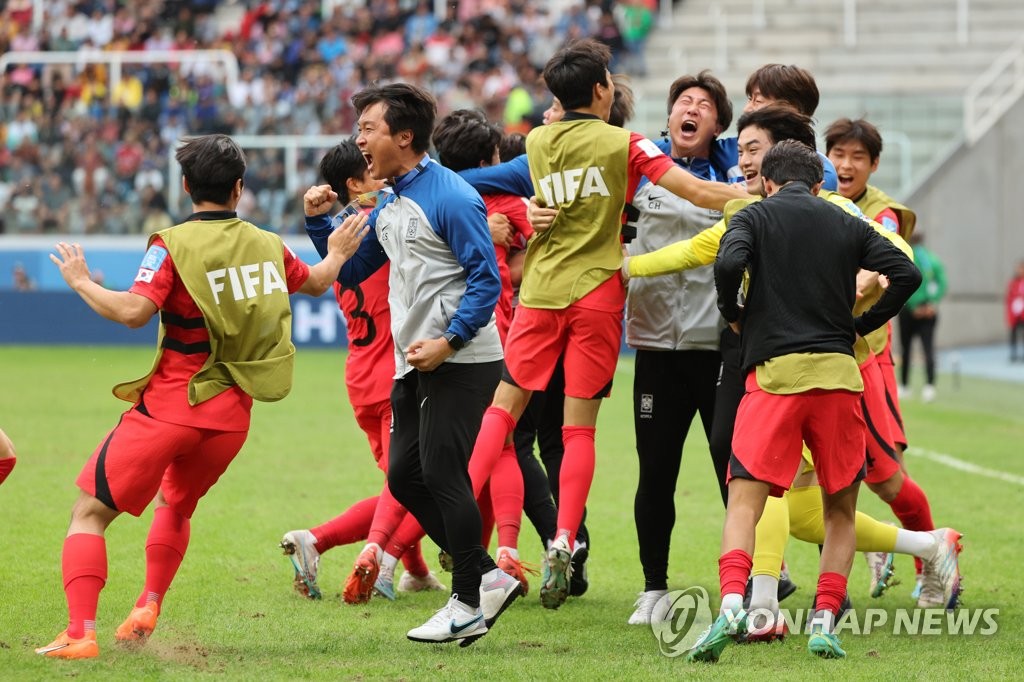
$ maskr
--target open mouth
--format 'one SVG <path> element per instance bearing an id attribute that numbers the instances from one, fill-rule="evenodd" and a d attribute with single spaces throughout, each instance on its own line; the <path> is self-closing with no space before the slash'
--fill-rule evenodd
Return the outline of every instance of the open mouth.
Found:
<path id="1" fill-rule="evenodd" d="M 680 128 L 682 133 L 686 134 L 693 133 L 697 132 L 698 128 L 697 123 L 691 120 L 686 120 L 688 121 L 683 121 Z"/>
<path id="2" fill-rule="evenodd" d="M 362 154 L 368 168 L 372 168 L 373 162 L 373 158 L 371 154 L 364 152 Z"/>

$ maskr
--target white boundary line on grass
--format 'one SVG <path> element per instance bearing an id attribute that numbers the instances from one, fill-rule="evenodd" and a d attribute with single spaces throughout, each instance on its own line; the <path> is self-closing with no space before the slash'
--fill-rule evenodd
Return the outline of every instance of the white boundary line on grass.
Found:
<path id="1" fill-rule="evenodd" d="M 910 455 L 927 459 L 943 464 L 954 469 L 1019 485 L 1024 487 L 1024 477 L 1006 472 L 985 468 L 949 455 L 911 446 L 905 452 Z"/>

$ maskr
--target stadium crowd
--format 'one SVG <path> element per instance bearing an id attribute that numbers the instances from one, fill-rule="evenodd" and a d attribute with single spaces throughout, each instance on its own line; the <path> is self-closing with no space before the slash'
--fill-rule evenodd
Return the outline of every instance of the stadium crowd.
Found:
<path id="1" fill-rule="evenodd" d="M 240 77 L 229 85 L 216 66 L 208 64 L 123 64 L 117 83 L 111 83 L 111 67 L 82 58 L 74 64 L 10 65 L 0 77 L 0 233 L 120 234 L 149 233 L 171 225 L 187 206 L 168 206 L 169 150 L 183 135 L 219 132 L 232 135 L 327 135 L 341 138 L 353 133 L 356 118 L 349 98 L 367 84 L 399 79 L 426 87 L 438 97 L 441 113 L 462 108 L 480 108 L 509 129 L 525 131 L 539 122 L 551 99 L 538 80 L 539 66 L 566 40 L 592 35 L 612 48 L 615 70 L 643 71 L 642 46 L 654 16 L 650 0 L 595 0 L 555 4 L 530 0 L 466 0 L 449 4 L 449 15 L 439 22 L 430 1 L 336 2 L 327 17 L 319 0 L 247 0 L 231 3 L 148 0 L 140 2 L 59 0 L 47 3 L 42 23 L 34 16 L 32 0 L 11 0 L 0 13 L 0 51 L 75 51 L 228 49 L 239 61 Z M 285 152 L 279 148 L 251 150 L 242 212 L 262 227 L 284 233 L 301 231 L 301 219 L 289 210 L 299 199 L 285 192 Z M 313 183 L 322 148 L 299 153 L 300 187 Z"/>

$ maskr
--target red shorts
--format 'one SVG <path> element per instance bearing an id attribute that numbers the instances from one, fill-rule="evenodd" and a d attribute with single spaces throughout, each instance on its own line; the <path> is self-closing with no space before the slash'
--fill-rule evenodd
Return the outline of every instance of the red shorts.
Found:
<path id="1" fill-rule="evenodd" d="M 757 384 L 755 372 L 751 370 L 746 380 L 746 392 L 741 401 L 736 416 L 728 478 L 745 478 L 766 482 L 771 486 L 770 494 L 777 497 L 790 487 L 802 464 L 802 445 L 805 441 L 811 451 L 820 486 L 829 494 L 835 493 L 862 479 L 864 475 L 864 422 L 861 412 L 859 394 L 852 391 L 816 389 L 792 395 L 781 395 L 764 392 Z"/>
<path id="2" fill-rule="evenodd" d="M 604 398 L 609 395 L 621 345 L 623 310 L 611 311 L 587 307 L 589 297 L 601 297 L 606 286 L 622 285 L 618 278 L 613 278 L 582 299 L 564 309 L 535 309 L 520 304 L 512 321 L 505 348 L 505 372 L 514 384 L 526 390 L 539 391 L 546 389 L 559 358 L 564 356 L 565 396 L 586 399 Z"/>
<path id="3" fill-rule="evenodd" d="M 861 405 L 866 426 L 865 434 L 867 467 L 867 475 L 865 480 L 869 483 L 879 483 L 887 480 L 900 469 L 899 462 L 890 428 L 890 414 L 886 401 L 884 381 L 881 369 L 873 355 L 860 366 L 864 386 Z"/>
<path id="4" fill-rule="evenodd" d="M 892 336 L 890 323 L 887 345 L 882 355 L 876 357 L 884 381 L 887 413 L 889 420 L 890 430 L 894 443 L 905 449 L 907 445 L 907 440 L 904 428 L 898 397 L 897 381 L 891 352 Z"/>
<path id="5" fill-rule="evenodd" d="M 160 490 L 171 509 L 189 519 L 194 512 L 199 500 L 216 482 L 240 450 L 246 439 L 248 431 L 220 431 L 180 425 L 159 421 L 145 415 L 134 408 L 123 414 L 119 424 L 110 431 L 84 466 L 76 482 L 79 487 L 113 509 L 139 516 Z"/>
<path id="6" fill-rule="evenodd" d="M 386 455 L 389 447 L 392 418 L 392 412 L 390 400 L 387 400 L 368 405 L 354 405 L 353 408 L 356 421 L 367 436 L 376 463 L 382 471 L 387 472 L 388 459 Z"/>

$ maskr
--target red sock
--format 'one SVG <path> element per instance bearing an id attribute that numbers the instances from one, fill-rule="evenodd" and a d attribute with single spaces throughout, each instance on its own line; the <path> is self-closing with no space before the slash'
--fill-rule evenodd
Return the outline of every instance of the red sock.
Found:
<path id="1" fill-rule="evenodd" d="M 146 548 L 146 576 L 144 589 L 136 603 L 136 607 L 143 607 L 147 602 L 154 601 L 161 605 L 166 592 L 174 578 L 188 546 L 190 534 L 190 523 L 189 519 L 175 512 L 169 507 L 156 507 L 154 517 L 147 539 Z"/>
<path id="2" fill-rule="evenodd" d="M 426 577 L 429 573 L 429 568 L 423 557 L 420 541 L 417 541 L 405 550 L 405 552 L 401 555 L 402 561 L 406 571 L 417 577 Z"/>
<path id="3" fill-rule="evenodd" d="M 568 533 L 569 546 L 571 551 L 581 521 L 595 470 L 595 427 L 577 426 L 562 426 L 564 452 L 559 479 L 559 498 L 556 536 Z"/>
<path id="4" fill-rule="evenodd" d="M 753 563 L 751 555 L 740 549 L 735 549 L 721 555 L 719 559 L 720 588 L 722 597 L 728 594 L 744 594 Z"/>
<path id="5" fill-rule="evenodd" d="M 904 474 L 903 484 L 898 494 L 890 503 L 890 507 L 905 529 L 919 531 L 929 531 L 935 529 L 927 496 L 917 483 Z M 916 574 L 922 574 L 923 564 L 920 558 L 915 557 Z"/>
<path id="6" fill-rule="evenodd" d="M 414 546 L 418 547 L 419 542 L 425 534 L 415 517 L 407 512 L 396 530 L 391 535 L 385 545 L 381 545 L 385 552 L 396 557 L 405 557 Z"/>
<path id="7" fill-rule="evenodd" d="M 828 572 L 820 574 L 817 589 L 817 596 L 815 604 L 815 611 L 828 611 L 837 616 L 847 591 L 847 578 L 841 574 Z"/>
<path id="8" fill-rule="evenodd" d="M 492 474 L 490 483 L 492 504 L 497 528 L 498 546 L 513 548 L 517 547 L 523 510 L 524 490 L 523 479 L 514 445 L 510 444 L 504 447 Z"/>
<path id="9" fill-rule="evenodd" d="M 358 502 L 353 505 L 341 515 L 317 527 L 310 529 L 317 541 L 314 545 L 318 552 L 323 553 L 334 547 L 352 543 L 366 538 L 370 530 L 371 522 L 378 504 L 378 497 L 371 497 Z"/>
<path id="10" fill-rule="evenodd" d="M 469 463 L 469 472 L 473 485 L 473 493 L 475 498 L 480 499 L 482 490 L 489 478 L 509 436 L 515 429 L 516 421 L 509 412 L 499 407 L 491 406 L 485 411 L 481 425 Z"/>
<path id="11" fill-rule="evenodd" d="M 385 483 L 370 524 L 367 541 L 376 543 L 383 548 L 390 538 L 396 532 L 407 516 L 411 516 L 407 511 L 394 497 L 390 490 L 389 485 Z"/>
<path id="12" fill-rule="evenodd" d="M 0 459 L 0 485 L 4 482 L 15 466 L 17 459 L 16 457 L 9 457 L 7 458 Z"/>
<path id="13" fill-rule="evenodd" d="M 477 500 L 481 516 L 481 545 L 486 549 L 489 547 L 494 529 L 495 525 L 495 516 L 491 493 L 490 494 L 491 486 L 489 480 L 483 487 Z"/>
<path id="14" fill-rule="evenodd" d="M 104 586 L 107 576 L 107 560 L 104 536 L 82 533 L 77 533 L 67 537 L 64 541 L 62 555 L 62 569 L 64 589 L 69 610 L 68 636 L 76 639 L 84 636 L 85 630 L 96 630 L 95 622 L 99 595 Z"/>

